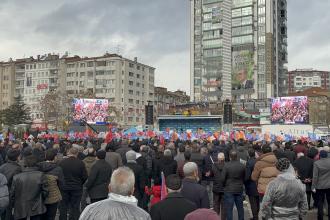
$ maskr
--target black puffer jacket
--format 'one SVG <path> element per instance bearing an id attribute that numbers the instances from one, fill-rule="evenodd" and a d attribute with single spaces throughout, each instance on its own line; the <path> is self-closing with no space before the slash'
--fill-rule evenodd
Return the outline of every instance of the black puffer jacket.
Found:
<path id="1" fill-rule="evenodd" d="M 242 193 L 243 191 L 243 184 L 245 180 L 245 166 L 238 161 L 231 161 L 226 163 L 223 169 L 221 176 L 221 181 L 223 182 L 224 188 L 224 192 L 233 193 Z"/>
<path id="2" fill-rule="evenodd" d="M 224 165 L 225 164 L 215 163 L 212 167 L 212 171 L 214 176 L 213 187 L 213 192 L 217 193 L 224 192 L 223 182 L 222 184 L 221 179 L 221 175 Z"/>
<path id="3" fill-rule="evenodd" d="M 58 177 L 58 183 L 60 188 L 64 186 L 65 184 L 64 176 L 62 168 L 55 163 L 45 161 L 38 164 L 39 170 L 45 173 L 46 174 L 53 175 Z"/>
<path id="4" fill-rule="evenodd" d="M 13 204 L 14 212 L 14 219 L 19 219 L 42 214 L 46 212 L 46 208 L 44 204 L 44 199 L 48 196 L 47 185 L 47 181 L 43 173 L 37 169 L 39 167 L 30 167 L 24 169 L 23 172 L 18 174 L 13 177 L 13 179 L 10 196 Z"/>
<path id="5" fill-rule="evenodd" d="M 8 188 L 10 189 L 12 182 L 12 180 L 14 176 L 15 175 L 22 172 L 22 168 L 18 163 L 14 161 L 10 161 L 6 162 L 6 163 L 0 166 L 0 173 L 2 173 L 6 178 L 8 182 Z"/>

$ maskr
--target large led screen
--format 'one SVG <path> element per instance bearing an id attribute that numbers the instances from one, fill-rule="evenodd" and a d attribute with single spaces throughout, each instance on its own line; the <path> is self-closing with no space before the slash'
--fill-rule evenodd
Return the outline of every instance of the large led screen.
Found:
<path id="1" fill-rule="evenodd" d="M 109 104 L 107 99 L 73 99 L 73 120 L 77 122 L 81 122 L 83 120 L 90 124 L 105 124 L 108 116 L 108 112 Z"/>
<path id="2" fill-rule="evenodd" d="M 309 120 L 308 107 L 308 100 L 306 96 L 296 96 L 292 97 L 284 97 L 274 98 L 272 99 L 271 114 L 271 122 L 274 124 L 307 124 Z"/>

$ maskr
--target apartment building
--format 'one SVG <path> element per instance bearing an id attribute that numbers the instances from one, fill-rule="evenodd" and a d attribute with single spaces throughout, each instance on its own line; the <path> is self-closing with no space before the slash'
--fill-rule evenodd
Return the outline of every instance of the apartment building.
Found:
<path id="1" fill-rule="evenodd" d="M 8 62 L 0 62 L 0 110 L 2 110 L 8 108 L 14 102 L 15 82 L 15 63 L 11 60 Z"/>

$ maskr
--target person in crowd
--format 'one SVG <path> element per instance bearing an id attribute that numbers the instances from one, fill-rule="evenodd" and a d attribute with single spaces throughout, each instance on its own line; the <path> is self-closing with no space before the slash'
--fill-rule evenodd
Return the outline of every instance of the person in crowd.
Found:
<path id="1" fill-rule="evenodd" d="M 96 157 L 97 157 L 96 161 L 93 166 L 92 165 L 91 171 L 86 183 L 85 182 L 85 186 L 87 189 L 88 195 L 89 195 L 91 199 L 91 203 L 94 203 L 98 201 L 103 200 L 107 198 L 108 192 L 107 188 L 109 184 L 110 178 L 112 173 L 112 169 L 110 165 L 105 161 L 106 153 L 106 151 L 102 150 L 100 150 L 96 152 Z"/>
<path id="2" fill-rule="evenodd" d="M 218 214 L 214 211 L 210 209 L 206 209 L 205 208 L 201 209 L 198 209 L 188 214 L 184 219 L 185 220 L 202 220 L 200 219 L 207 220 L 219 220 L 219 218 Z M 222 220 L 222 218 L 220 219 Z"/>
<path id="3" fill-rule="evenodd" d="M 273 152 L 271 151 L 271 147 L 268 145 L 264 145 L 262 148 L 262 155 L 256 159 L 256 162 L 251 176 L 251 180 L 256 181 L 257 185 L 258 192 L 261 198 L 261 201 L 266 189 L 266 188 L 270 181 L 276 178 L 279 172 L 276 168 L 276 165 L 277 159 Z"/>
<path id="4" fill-rule="evenodd" d="M 161 161 L 159 169 L 159 176 L 161 172 L 163 172 L 165 177 L 166 177 L 172 174 L 175 174 L 177 170 L 177 163 L 173 158 L 172 153 L 170 149 L 166 149 L 164 152 L 164 156 Z"/>
<path id="5" fill-rule="evenodd" d="M 181 192 L 184 197 L 189 200 L 196 204 L 196 208 L 210 208 L 209 198 L 207 193 L 206 188 L 198 184 L 199 180 L 198 167 L 196 163 L 192 162 L 189 162 L 184 165 L 183 169 L 185 178 L 182 181 L 182 188 Z"/>
<path id="6" fill-rule="evenodd" d="M 146 145 L 143 145 L 139 148 L 141 149 L 140 152 L 143 159 L 144 157 L 145 163 L 145 174 L 147 178 L 147 185 L 150 186 L 151 186 L 151 181 L 153 169 L 153 166 L 154 152 L 150 147 Z"/>
<path id="7" fill-rule="evenodd" d="M 132 170 L 134 174 L 135 178 L 135 188 L 134 195 L 135 197 L 138 201 L 138 206 L 142 208 L 144 208 L 142 202 L 143 204 L 143 197 L 146 183 L 144 171 L 142 166 L 136 163 L 136 152 L 132 150 L 131 150 L 127 152 L 126 153 L 126 162 L 127 160 L 126 166 Z"/>
<path id="8" fill-rule="evenodd" d="M 189 151 L 185 151 L 184 153 L 184 157 L 185 159 L 183 163 L 180 162 L 179 164 L 178 162 L 177 173 L 180 177 L 182 179 L 184 178 L 184 174 L 183 169 L 184 165 L 190 161 L 191 157 L 191 152 Z"/>
<path id="9" fill-rule="evenodd" d="M 255 151 L 253 148 L 249 148 L 248 150 L 249 158 L 246 164 L 246 175 L 245 188 L 246 194 L 249 198 L 249 200 L 253 217 L 253 220 L 258 220 L 258 215 L 260 208 L 260 201 L 259 194 L 257 188 L 256 182 L 251 179 L 252 172 L 253 172 L 256 161 L 255 155 Z"/>
<path id="10" fill-rule="evenodd" d="M 296 159 L 297 156 L 295 152 L 293 152 L 293 150 L 291 142 L 287 142 L 286 144 L 285 142 L 284 155 L 288 160 L 289 158 L 290 163 L 293 164 L 293 163 Z"/>
<path id="11" fill-rule="evenodd" d="M 247 147 L 243 140 L 240 140 L 240 144 L 239 142 L 237 149 L 238 159 L 243 165 L 245 165 L 248 159 L 248 156 Z"/>
<path id="12" fill-rule="evenodd" d="M 62 160 L 59 164 L 63 171 L 64 175 L 65 184 L 61 190 L 62 200 L 59 207 L 60 215 L 59 220 L 66 220 L 68 216 L 68 210 L 69 212 L 70 219 L 75 220 L 79 219 L 80 211 L 80 204 L 83 191 L 83 185 L 88 178 L 87 171 L 85 165 L 82 161 L 77 158 L 79 152 L 77 148 L 73 147 L 69 149 L 67 156 L 68 158 Z"/>
<path id="13" fill-rule="evenodd" d="M 179 176 L 175 174 L 172 174 L 166 177 L 166 185 L 168 194 L 166 198 L 158 203 L 151 207 L 150 213 L 152 220 L 161 220 L 165 219 L 178 220 L 182 220 L 189 213 L 196 209 L 196 204 L 186 199 L 182 196 L 180 192 L 181 188 L 181 180 Z"/>
<path id="14" fill-rule="evenodd" d="M 314 162 L 313 171 L 312 187 L 312 191 L 316 193 L 316 197 L 318 210 L 318 215 L 317 219 L 322 220 L 323 218 L 323 211 L 324 199 L 326 198 L 328 206 L 327 208 L 329 214 L 330 212 L 330 162 L 330 158 L 328 158 L 328 155 L 326 151 L 321 150 L 319 154 L 320 158 L 320 160 Z M 328 214 L 328 219 L 330 219 L 330 215 Z"/>
<path id="15" fill-rule="evenodd" d="M 147 220 L 151 220 L 150 215 L 145 211 L 137 206 L 137 199 L 133 195 L 134 193 L 135 179 L 133 171 L 127 167 L 120 167 L 113 171 L 111 178 L 109 188 L 109 194 L 108 199 L 103 200 L 92 204 L 86 207 L 80 216 L 80 220 L 105 220 L 112 219 Z"/>
<path id="16" fill-rule="evenodd" d="M 224 203 L 226 210 L 226 220 L 233 220 L 233 207 L 235 202 L 238 213 L 238 220 L 244 220 L 243 197 L 243 188 L 245 177 L 245 167 L 238 159 L 237 151 L 232 150 L 230 153 L 230 162 L 226 163 L 223 168 L 221 175 L 221 181 L 224 186 Z"/>
<path id="17" fill-rule="evenodd" d="M 115 148 L 113 143 L 108 143 L 106 147 L 106 156 L 105 161 L 109 163 L 113 170 L 114 170 L 123 165 L 122 159 L 119 153 L 115 152 Z"/>
<path id="18" fill-rule="evenodd" d="M 175 161 L 179 164 L 184 162 L 185 161 L 184 154 L 185 150 L 185 146 L 181 143 L 180 142 L 178 149 L 178 153 L 174 158 Z"/>
<path id="19" fill-rule="evenodd" d="M 2 174 L 0 172 L 0 215 L 1 215 L 6 212 L 6 210 L 9 204 L 9 192 L 8 188 L 7 181 L 6 177 Z"/>
<path id="20" fill-rule="evenodd" d="M 309 209 L 311 209 L 311 204 L 310 206 L 312 191 L 311 187 L 312 185 L 313 171 L 313 167 L 314 161 L 306 156 L 302 153 L 298 153 L 297 157 L 299 158 L 293 163 L 293 166 L 296 170 L 299 178 L 305 186 L 306 188 L 307 200 Z"/>
<path id="21" fill-rule="evenodd" d="M 32 150 L 32 154 L 37 158 L 37 162 L 41 162 L 45 160 L 45 156 L 44 147 L 42 143 L 38 142 L 39 143 L 36 143 L 34 148 Z"/>
<path id="22" fill-rule="evenodd" d="M 87 148 L 87 153 L 86 157 L 82 160 L 84 163 L 86 168 L 87 174 L 89 177 L 91 169 L 91 168 L 94 164 L 96 160 L 95 151 L 96 150 L 92 147 L 88 147 L 90 148 Z"/>
<path id="23" fill-rule="evenodd" d="M 197 181 L 201 181 L 202 175 L 203 165 L 204 157 L 201 153 L 202 150 L 198 143 L 194 143 L 192 144 L 191 153 L 191 157 L 190 161 L 196 163 L 198 167 L 199 180 Z"/>
<path id="24" fill-rule="evenodd" d="M 13 178 L 10 195 L 13 206 L 14 219 L 20 219 L 41 220 L 42 218 L 42 214 L 46 213 L 46 208 L 44 204 L 44 201 L 48 194 L 47 187 L 47 182 L 46 178 L 43 173 L 38 169 L 37 164 L 38 159 L 34 155 L 30 155 L 24 159 L 25 167 L 21 173 L 15 175 Z"/>
<path id="25" fill-rule="evenodd" d="M 61 167 L 57 165 L 57 152 L 55 149 L 49 148 L 45 153 L 45 159 L 47 160 L 38 164 L 39 170 L 43 172 L 45 175 L 47 181 L 47 185 L 48 195 L 45 200 L 46 212 L 43 216 L 42 218 L 46 220 L 54 220 L 55 218 L 59 202 L 63 199 L 62 198 L 60 190 L 64 185 L 64 175 Z"/>
<path id="26" fill-rule="evenodd" d="M 133 149 L 130 147 L 129 148 L 128 141 L 125 139 L 123 139 L 120 146 L 116 151 L 116 153 L 119 153 L 122 159 L 123 164 L 125 165 L 127 163 L 126 158 L 126 152 L 130 151 L 131 150 Z"/>
<path id="27" fill-rule="evenodd" d="M 304 186 L 299 179 L 296 178 L 294 169 L 287 158 L 280 158 L 276 163 L 276 167 L 280 173 L 277 177 L 268 184 L 267 189 L 262 202 L 260 211 L 262 219 L 269 219 L 284 220 L 288 219 L 293 220 L 297 220 L 301 219 L 306 215 L 308 208 L 307 204 L 307 200 Z"/>
<path id="28" fill-rule="evenodd" d="M 212 167 L 212 172 L 214 176 L 213 189 L 213 205 L 214 211 L 219 215 L 220 213 L 221 219 L 225 219 L 225 215 L 224 198 L 224 191 L 223 184 L 221 180 L 221 176 L 222 172 L 225 162 L 225 157 L 224 153 L 220 152 L 217 157 L 217 162 L 214 163 Z"/>
<path id="29" fill-rule="evenodd" d="M 298 140 L 297 144 L 294 146 L 293 150 L 297 156 L 298 153 L 304 153 L 304 155 L 307 155 L 307 149 L 302 142 L 302 140 Z"/>

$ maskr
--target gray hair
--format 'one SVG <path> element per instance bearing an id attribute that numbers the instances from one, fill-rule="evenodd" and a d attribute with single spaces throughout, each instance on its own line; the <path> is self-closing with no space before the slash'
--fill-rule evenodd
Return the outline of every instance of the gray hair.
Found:
<path id="1" fill-rule="evenodd" d="M 225 160 L 225 156 L 223 152 L 220 152 L 220 154 L 219 152 L 217 156 L 218 160 Z"/>
<path id="2" fill-rule="evenodd" d="M 170 149 L 166 149 L 164 152 L 164 156 L 172 156 L 172 153 Z"/>
<path id="3" fill-rule="evenodd" d="M 190 162 L 186 163 L 183 167 L 184 176 L 186 177 L 191 176 L 195 173 L 193 172 L 198 172 L 198 167 L 196 163 L 194 162 Z"/>
<path id="4" fill-rule="evenodd" d="M 304 157 L 304 153 L 303 152 L 299 152 L 297 155 L 298 158 L 302 157 L 303 155 Z"/>
<path id="5" fill-rule="evenodd" d="M 134 190 L 135 178 L 133 171 L 130 168 L 126 167 L 120 167 L 116 169 L 112 174 L 110 182 L 111 192 L 119 195 L 126 196 L 130 196 Z"/>

